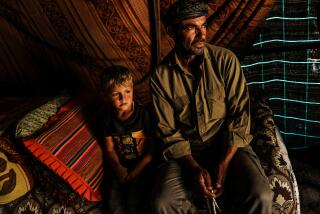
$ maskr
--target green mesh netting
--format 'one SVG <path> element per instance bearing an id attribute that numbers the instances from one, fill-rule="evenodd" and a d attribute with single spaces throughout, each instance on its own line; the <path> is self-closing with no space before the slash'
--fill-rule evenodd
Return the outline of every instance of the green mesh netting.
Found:
<path id="1" fill-rule="evenodd" d="M 281 132 L 287 147 L 290 149 L 306 148 L 313 144 L 320 143 L 320 40 L 319 31 L 317 23 L 317 11 L 320 5 L 318 0 L 275 0 L 273 9 L 266 21 L 259 37 L 254 43 L 252 49 L 254 54 L 246 56 L 242 62 L 242 66 L 246 76 L 250 88 L 263 88 L 269 94 L 270 100 L 270 105 L 274 112 L 276 123 Z"/>

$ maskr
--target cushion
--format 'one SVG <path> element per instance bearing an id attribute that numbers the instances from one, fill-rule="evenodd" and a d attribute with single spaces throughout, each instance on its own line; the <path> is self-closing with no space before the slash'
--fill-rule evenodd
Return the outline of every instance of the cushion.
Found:
<path id="1" fill-rule="evenodd" d="M 17 124 L 15 133 L 15 137 L 18 138 L 22 138 L 30 136 L 36 132 L 45 124 L 46 124 L 50 117 L 56 114 L 60 106 L 61 106 L 71 99 L 70 98 L 68 94 L 62 94 L 55 97 L 51 100 L 30 112 L 25 115 Z"/>
<path id="2" fill-rule="evenodd" d="M 33 178 L 27 165 L 25 160 L 25 156 L 19 152 L 18 152 L 16 147 L 11 140 L 5 133 L 0 138 L 0 206 L 11 202 L 23 196 L 30 191 L 33 186 Z"/>
<path id="3" fill-rule="evenodd" d="M 103 162 L 102 151 L 95 136 L 90 128 L 91 127 L 90 123 L 93 119 L 96 111 L 91 111 L 87 116 L 84 113 L 89 105 L 85 104 L 76 99 L 64 105 L 58 113 L 59 118 L 55 118 L 53 123 L 48 126 L 45 130 L 35 137 L 22 139 L 24 144 L 32 154 L 62 178 L 78 193 L 86 199 L 90 201 L 100 201 L 101 199 L 99 188 L 103 175 Z"/>
<path id="4" fill-rule="evenodd" d="M 50 169 L 37 160 L 32 154 L 28 152 L 28 162 L 32 167 L 33 176 L 35 180 L 35 184 L 31 191 L 18 199 L 4 205 L 0 205 L 0 214 L 16 214 L 20 213 L 36 214 L 44 213 L 57 214 L 100 214 L 104 213 L 101 206 L 103 202 L 94 202 L 86 200 L 74 191 L 69 184 L 62 180 L 60 176 L 56 174 Z"/>
<path id="5" fill-rule="evenodd" d="M 295 177 L 287 152 L 285 145 L 275 124 L 273 117 L 273 113 L 268 103 L 268 95 L 262 90 L 256 90 L 254 94 L 252 90 L 251 92 L 252 122 L 253 139 L 251 145 L 259 158 L 265 173 L 268 178 L 270 187 L 274 194 L 273 197 L 273 202 L 272 213 L 277 214 L 288 213 L 300 213 L 299 198 L 299 194 Z"/>

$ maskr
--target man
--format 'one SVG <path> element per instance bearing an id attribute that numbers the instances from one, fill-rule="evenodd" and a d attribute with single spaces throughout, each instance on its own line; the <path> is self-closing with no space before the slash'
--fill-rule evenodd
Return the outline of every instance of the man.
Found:
<path id="1" fill-rule="evenodd" d="M 164 59 L 159 65 L 151 79 L 152 95 L 154 108 L 157 116 L 158 124 L 157 131 L 164 144 L 163 156 L 166 162 L 159 167 L 154 202 L 154 213 L 192 213 L 196 212 L 192 203 L 193 196 L 199 194 L 205 198 L 217 198 L 223 195 L 225 205 L 223 213 L 271 213 L 272 195 L 267 179 L 257 157 L 249 145 L 252 138 L 250 134 L 250 115 L 249 96 L 246 81 L 237 58 L 230 50 L 206 44 L 206 18 L 208 10 L 205 4 L 194 0 L 177 1 L 169 10 L 165 17 L 168 32 L 175 42 L 175 47 Z"/>

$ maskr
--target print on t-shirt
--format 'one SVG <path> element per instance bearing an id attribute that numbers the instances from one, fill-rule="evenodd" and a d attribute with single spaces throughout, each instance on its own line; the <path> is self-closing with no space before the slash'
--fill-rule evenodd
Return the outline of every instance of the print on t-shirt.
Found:
<path id="1" fill-rule="evenodd" d="M 129 160 L 138 158 L 143 152 L 144 148 L 145 136 L 143 130 L 140 131 L 132 132 L 131 135 L 120 135 L 122 136 L 117 135 L 113 135 L 113 139 L 117 149 L 119 156 L 124 160 Z"/>

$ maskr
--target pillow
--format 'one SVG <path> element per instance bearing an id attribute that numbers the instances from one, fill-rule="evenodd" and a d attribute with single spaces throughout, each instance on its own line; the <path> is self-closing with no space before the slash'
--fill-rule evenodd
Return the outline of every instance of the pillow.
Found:
<path id="1" fill-rule="evenodd" d="M 0 138 L 0 206 L 11 202 L 19 198 L 29 192 L 33 186 L 33 178 L 27 165 L 25 160 L 25 156 L 16 150 L 17 149 L 14 144 L 11 140 L 7 135 L 2 135 Z"/>
<path id="2" fill-rule="evenodd" d="M 84 115 L 84 110 L 87 106 L 80 104 L 79 100 L 73 100 L 61 108 L 62 113 L 60 117 L 55 120 L 53 124 L 49 125 L 45 130 L 36 137 L 23 139 L 23 143 L 34 156 L 62 178 L 78 193 L 86 199 L 90 201 L 100 201 L 101 199 L 100 191 L 99 187 L 103 176 L 103 160 L 102 151 L 95 136 L 94 136 L 89 124 L 93 119 L 97 110 L 91 111 L 89 115 Z"/>
<path id="3" fill-rule="evenodd" d="M 297 183 L 285 146 L 278 129 L 275 124 L 272 110 L 269 105 L 267 94 L 262 90 L 256 90 L 254 91 L 250 91 L 251 96 L 252 122 L 252 133 L 254 137 L 251 143 L 253 149 L 257 155 L 263 168 L 265 173 L 268 178 L 270 187 L 273 192 L 273 198 L 272 213 L 276 214 L 281 213 L 299 213 L 300 208 L 299 201 L 299 193 L 297 187 Z"/>
<path id="4" fill-rule="evenodd" d="M 51 100 L 39 107 L 30 112 L 23 117 L 18 123 L 16 127 L 15 136 L 17 138 L 22 138 L 27 137 L 32 135 L 36 132 L 48 121 L 50 117 L 56 114 L 60 106 L 61 106 L 71 99 L 68 95 L 64 93 L 55 97 Z"/>

